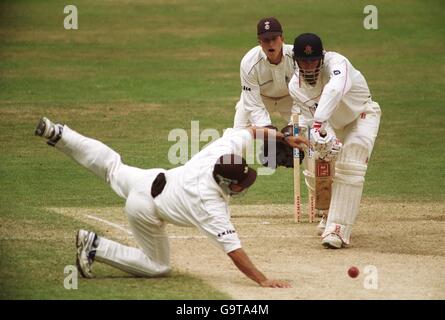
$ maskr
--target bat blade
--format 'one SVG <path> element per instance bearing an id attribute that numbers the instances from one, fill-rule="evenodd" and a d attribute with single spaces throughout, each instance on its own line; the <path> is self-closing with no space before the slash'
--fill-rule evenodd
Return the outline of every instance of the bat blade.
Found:
<path id="1" fill-rule="evenodd" d="M 317 159 L 315 162 L 315 208 L 319 210 L 328 210 L 330 206 L 331 195 L 332 191 L 332 184 L 331 163 L 323 160 Z"/>

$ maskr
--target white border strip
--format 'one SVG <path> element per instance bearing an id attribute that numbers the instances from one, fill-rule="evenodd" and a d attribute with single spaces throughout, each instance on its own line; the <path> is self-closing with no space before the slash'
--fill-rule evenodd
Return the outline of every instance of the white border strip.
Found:
<path id="1" fill-rule="evenodd" d="M 127 233 L 127 234 L 132 235 L 133 235 L 133 233 L 127 229 L 122 226 L 111 222 L 101 218 L 94 216 L 85 214 L 84 216 L 85 216 L 90 219 L 98 221 L 110 226 L 111 226 L 120 230 Z"/>

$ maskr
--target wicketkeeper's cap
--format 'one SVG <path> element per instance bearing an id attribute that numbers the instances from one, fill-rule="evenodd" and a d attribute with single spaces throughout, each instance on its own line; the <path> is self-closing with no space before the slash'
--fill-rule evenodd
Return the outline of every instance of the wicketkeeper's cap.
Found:
<path id="1" fill-rule="evenodd" d="M 281 36 L 283 32 L 282 27 L 280 23 L 276 18 L 272 17 L 268 17 L 260 20 L 257 25 L 257 35 L 263 40 L 271 39 L 277 36 Z"/>
<path id="2" fill-rule="evenodd" d="M 216 179 L 217 174 L 218 175 L 226 179 L 232 180 L 231 182 L 240 186 L 245 189 L 251 186 L 255 182 L 257 175 L 256 171 L 248 166 L 245 159 L 239 155 L 233 154 L 225 154 L 218 159 L 214 167 L 213 175 Z"/>

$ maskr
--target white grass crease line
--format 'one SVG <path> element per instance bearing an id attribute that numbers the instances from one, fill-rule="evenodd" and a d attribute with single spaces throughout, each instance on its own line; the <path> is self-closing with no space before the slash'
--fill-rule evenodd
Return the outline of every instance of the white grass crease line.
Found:
<path id="1" fill-rule="evenodd" d="M 132 232 L 125 228 L 120 225 L 114 223 L 98 217 L 90 215 L 85 214 L 86 217 L 90 219 L 98 221 L 110 226 L 111 226 L 120 230 L 127 233 L 127 234 L 132 235 Z"/>
<path id="2" fill-rule="evenodd" d="M 250 236 L 242 236 L 242 235 L 238 237 L 242 239 L 257 238 L 270 238 L 274 239 L 279 238 L 317 238 L 317 236 L 305 235 L 294 235 L 290 236 L 284 235 L 272 235 Z M 132 236 L 133 235 L 131 231 L 122 226 L 106 220 L 95 216 L 85 214 L 86 217 L 90 219 L 95 220 L 115 228 L 120 230 Z M 170 234 L 169 239 L 207 239 L 207 237 L 205 236 L 187 236 L 175 235 L 171 235 Z"/>

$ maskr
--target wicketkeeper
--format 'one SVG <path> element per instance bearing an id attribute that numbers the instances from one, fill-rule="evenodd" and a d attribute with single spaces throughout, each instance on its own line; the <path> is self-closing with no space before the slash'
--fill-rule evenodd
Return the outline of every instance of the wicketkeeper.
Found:
<path id="1" fill-rule="evenodd" d="M 292 106 L 292 99 L 289 94 L 288 88 L 288 84 L 295 70 L 295 66 L 292 57 L 292 45 L 285 45 L 282 27 L 279 21 L 273 17 L 268 17 L 260 20 L 257 25 L 257 35 L 259 45 L 248 51 L 242 59 L 240 65 L 241 95 L 236 107 L 236 111 L 234 119 L 234 128 L 245 128 L 250 126 L 263 127 L 272 126 L 270 112 L 277 111 L 288 120 Z"/>
<path id="2" fill-rule="evenodd" d="M 331 201 L 327 221 L 321 220 L 320 227 L 325 227 L 322 237 L 322 245 L 331 248 L 341 248 L 350 243 L 352 227 L 358 214 L 367 167 L 378 131 L 379 127 L 381 112 L 379 105 L 372 100 L 370 91 L 363 75 L 353 67 L 347 58 L 335 52 L 324 52 L 321 39 L 316 35 L 309 32 L 298 36 L 295 40 L 293 49 L 294 59 L 298 67 L 289 84 L 289 91 L 294 101 L 293 114 L 301 111 L 300 122 L 301 127 L 310 126 L 311 144 L 320 158 L 335 162 L 335 175 L 333 180 Z M 306 183 L 310 189 L 314 191 L 314 174 L 305 169 Z M 305 161 L 307 169 L 307 157 Z"/>
<path id="3" fill-rule="evenodd" d="M 228 206 L 229 198 L 245 191 L 253 184 L 256 178 L 256 171 L 249 167 L 243 157 L 245 149 L 252 145 L 260 129 L 251 128 L 238 130 L 228 128 L 222 138 L 215 141 L 197 154 L 184 165 L 170 170 L 158 169 L 145 170 L 123 164 L 120 155 L 99 141 L 83 136 L 65 125 L 55 124 L 46 118 L 42 118 L 34 133 L 48 139 L 48 144 L 55 147 L 106 181 L 119 196 L 126 199 L 125 208 L 131 230 L 140 248 L 129 247 L 85 230 L 79 230 L 77 234 L 77 266 L 82 276 L 93 278 L 92 267 L 93 261 L 99 261 L 134 275 L 144 277 L 154 277 L 168 274 L 170 270 L 169 243 L 165 228 L 167 223 L 183 226 L 194 226 L 206 235 L 213 243 L 227 254 L 240 271 L 263 287 L 291 287 L 287 281 L 269 279 L 255 267 L 241 246 L 239 238 L 230 220 L 230 215 Z M 294 148 L 307 141 L 293 137 L 284 137 L 281 133 L 266 129 L 261 129 L 261 137 L 282 140 Z"/>

